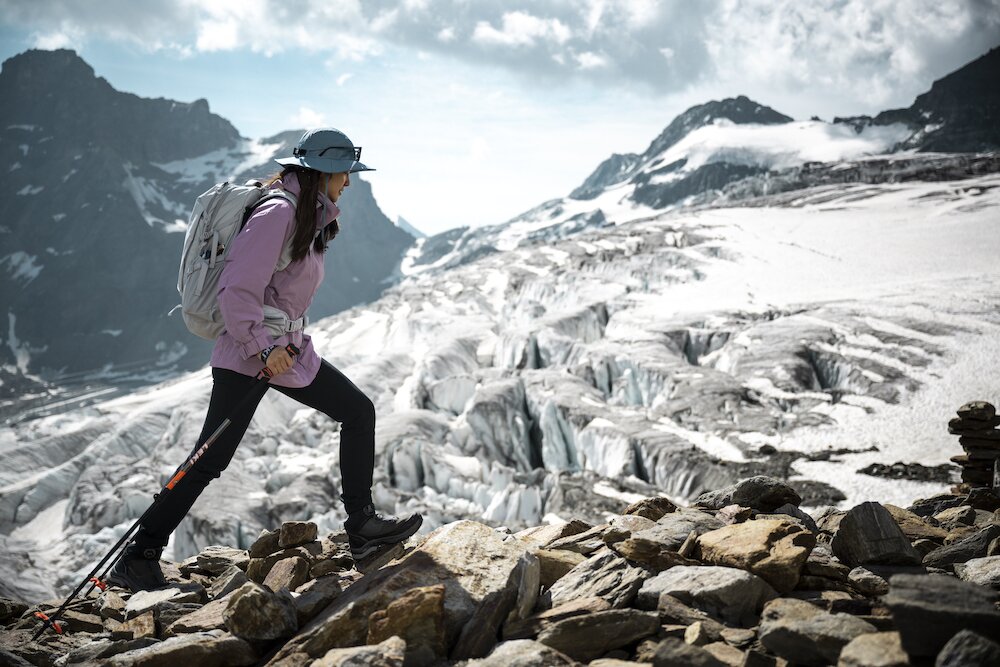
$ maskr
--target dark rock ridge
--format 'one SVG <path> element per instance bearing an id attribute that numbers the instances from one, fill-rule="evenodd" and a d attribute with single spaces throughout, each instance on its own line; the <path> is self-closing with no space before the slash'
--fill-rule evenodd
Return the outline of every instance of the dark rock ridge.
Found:
<path id="1" fill-rule="evenodd" d="M 984 152 L 1000 150 L 1000 48 L 994 48 L 984 55 L 933 83 L 930 90 L 918 96 L 909 108 L 883 111 L 873 118 L 862 116 L 850 118 L 839 118 L 834 121 L 848 123 L 859 129 L 867 125 L 886 125 L 904 122 L 914 133 L 897 148 L 904 149 L 915 149 L 922 152 Z"/>
<path id="2" fill-rule="evenodd" d="M 204 365 L 210 345 L 187 332 L 179 316 L 167 317 L 176 302 L 176 273 L 187 219 L 195 197 L 220 180 L 264 179 L 278 170 L 271 157 L 288 151 L 301 132 L 291 131 L 257 141 L 242 138 L 229 121 L 211 112 L 205 99 L 187 103 L 164 99 L 147 99 L 116 90 L 71 50 L 24 52 L 5 61 L 0 78 L 0 157 L 7 167 L 0 191 L 5 203 L 0 229 L 4 251 L 0 256 L 0 312 L 5 313 L 0 361 L 7 367 L 67 386 L 89 377 L 192 369 Z M 343 196 L 342 234 L 334 243 L 326 263 L 327 276 L 309 315 L 314 320 L 375 299 L 394 279 L 402 253 L 414 240 L 381 213 L 368 183 L 356 178 Z"/>
<path id="3" fill-rule="evenodd" d="M 935 532 L 938 520 L 895 507 L 865 502 L 837 520 L 828 512 L 817 512 L 814 522 L 797 507 L 797 495 L 779 480 L 757 477 L 709 494 L 699 507 L 684 508 L 658 496 L 618 507 L 607 523 L 594 526 L 580 521 L 529 528 L 516 533 L 470 521 L 452 522 L 361 564 L 351 560 L 341 532 L 318 539 L 315 523 L 292 522 L 263 533 L 247 550 L 213 546 L 179 564 L 162 563 L 170 585 L 167 589 L 133 594 L 113 588 L 81 601 L 62 615 L 63 635 L 47 631 L 36 644 L 27 640 L 38 624 L 35 612 L 51 613 L 58 601 L 30 602 L 0 599 L 0 657 L 4 664 L 133 666 L 166 664 L 302 666 L 307 665 L 356 665 L 480 667 L 496 665 L 777 665 L 919 665 L 987 665 L 1000 654 L 1000 573 L 1000 556 L 996 542 L 981 544 L 968 566 L 951 572 L 914 564 L 913 556 L 924 541 L 946 544 L 960 537 L 961 531 Z M 1000 515 L 985 512 L 974 519 L 981 530 L 1000 529 Z M 953 506 L 983 505 L 982 493 L 950 496 Z M 717 508 L 727 498 L 741 503 Z"/>

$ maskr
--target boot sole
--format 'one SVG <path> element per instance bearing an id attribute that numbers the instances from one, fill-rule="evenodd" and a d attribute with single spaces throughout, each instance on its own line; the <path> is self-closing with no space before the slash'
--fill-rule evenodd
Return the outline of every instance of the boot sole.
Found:
<path id="1" fill-rule="evenodd" d="M 350 547 L 352 559 L 356 561 L 371 557 L 383 547 L 393 545 L 404 541 L 417 532 L 421 526 L 423 521 L 423 517 L 418 515 L 418 519 L 413 526 L 403 532 L 391 536 L 387 536 L 370 540 L 360 547 Z"/>

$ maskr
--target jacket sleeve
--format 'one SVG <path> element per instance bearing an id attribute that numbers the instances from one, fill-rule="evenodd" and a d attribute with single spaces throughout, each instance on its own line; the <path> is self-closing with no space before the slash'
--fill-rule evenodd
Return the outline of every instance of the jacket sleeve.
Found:
<path id="1" fill-rule="evenodd" d="M 226 331 L 238 345 L 244 358 L 252 358 L 273 344 L 273 338 L 264 326 L 263 308 L 265 292 L 272 279 L 283 245 L 293 226 L 294 208 L 282 199 L 264 204 L 250 217 L 243 229 L 237 235 L 227 256 L 219 284 L 218 303 Z"/>

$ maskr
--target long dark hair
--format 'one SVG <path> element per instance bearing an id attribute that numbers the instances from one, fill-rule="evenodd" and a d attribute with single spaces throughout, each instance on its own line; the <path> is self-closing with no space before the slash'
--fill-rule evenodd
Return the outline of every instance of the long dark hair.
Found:
<path id="1" fill-rule="evenodd" d="M 316 206 L 319 192 L 324 180 L 321 172 L 311 169 L 299 167 L 285 167 L 281 172 L 271 177 L 267 184 L 271 185 L 292 173 L 296 174 L 300 188 L 295 211 L 295 225 L 291 246 L 291 261 L 298 261 L 305 258 L 311 244 L 319 252 L 325 252 L 332 241 L 339 231 L 339 224 L 336 219 L 324 228 L 323 233 L 316 235 Z"/>

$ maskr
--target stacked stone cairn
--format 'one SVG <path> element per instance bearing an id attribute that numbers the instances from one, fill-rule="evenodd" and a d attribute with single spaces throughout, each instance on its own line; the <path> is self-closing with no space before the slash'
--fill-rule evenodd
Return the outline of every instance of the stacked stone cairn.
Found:
<path id="1" fill-rule="evenodd" d="M 291 522 L 264 534 L 247 550 L 212 545 L 178 565 L 164 562 L 171 588 L 134 594 L 113 588 L 90 597 L 65 615 L 66 633 L 47 632 L 36 644 L 28 640 L 38 623 L 33 613 L 51 610 L 59 601 L 32 604 L 0 598 L 0 665 L 218 666 L 243 665 L 344 667 L 348 665 L 484 667 L 530 666 L 651 667 L 686 665 L 746 667 L 799 665 L 968 667 L 1000 664 L 1000 500 L 989 488 L 933 497 L 903 508 L 868 501 L 847 511 L 829 507 L 805 513 L 796 490 L 779 480 L 758 476 L 700 496 L 687 508 L 660 496 L 637 501 L 595 526 L 578 520 L 515 531 L 471 521 L 455 521 L 400 546 L 360 570 L 350 559 L 341 533 L 318 539 L 315 523 Z"/>
<path id="2" fill-rule="evenodd" d="M 1000 419 L 993 404 L 982 401 L 975 401 L 964 405 L 957 411 L 958 417 L 949 421 L 948 427 L 949 433 L 959 436 L 959 442 L 965 453 L 951 458 L 952 462 L 957 463 L 962 469 L 961 476 L 962 482 L 952 490 L 958 493 L 968 493 L 974 488 L 990 488 L 997 489 L 1000 485 L 998 470 L 1000 462 Z"/>

